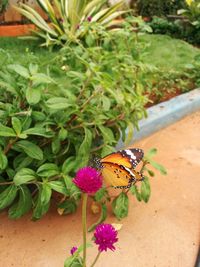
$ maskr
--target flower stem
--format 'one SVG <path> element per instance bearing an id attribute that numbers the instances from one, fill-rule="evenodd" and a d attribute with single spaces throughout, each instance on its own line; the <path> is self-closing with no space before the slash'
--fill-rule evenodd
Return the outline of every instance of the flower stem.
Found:
<path id="1" fill-rule="evenodd" d="M 83 235 L 83 267 L 86 267 L 86 240 L 87 224 L 86 226 L 87 218 L 86 214 L 87 208 L 87 194 L 85 193 L 83 193 L 83 197 L 82 210 L 82 219 Z"/>
<path id="2" fill-rule="evenodd" d="M 100 251 L 99 251 L 94 261 L 91 266 L 92 267 L 95 265 L 101 253 Z"/>

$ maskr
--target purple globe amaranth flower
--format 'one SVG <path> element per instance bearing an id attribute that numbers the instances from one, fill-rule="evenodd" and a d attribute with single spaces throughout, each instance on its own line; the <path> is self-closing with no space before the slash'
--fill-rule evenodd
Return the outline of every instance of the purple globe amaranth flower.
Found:
<path id="1" fill-rule="evenodd" d="M 83 167 L 85 168 L 81 168 L 77 173 L 76 176 L 73 180 L 73 183 L 83 192 L 89 194 L 96 193 L 102 186 L 103 179 L 102 178 L 101 174 L 95 169 L 91 167 Z"/>
<path id="2" fill-rule="evenodd" d="M 74 246 L 75 247 L 71 247 L 73 248 L 70 250 L 71 255 L 72 255 L 76 252 L 78 248 Z"/>
<path id="3" fill-rule="evenodd" d="M 94 235 L 95 239 L 95 243 L 98 245 L 98 249 L 100 252 L 104 251 L 108 251 L 106 250 L 109 249 L 113 251 L 115 250 L 115 248 L 113 244 L 117 242 L 118 241 L 117 234 L 118 234 L 114 227 L 110 224 L 100 224 L 96 227 Z"/>
<path id="4" fill-rule="evenodd" d="M 88 22 L 91 22 L 92 20 L 92 16 L 88 16 L 87 19 Z"/>

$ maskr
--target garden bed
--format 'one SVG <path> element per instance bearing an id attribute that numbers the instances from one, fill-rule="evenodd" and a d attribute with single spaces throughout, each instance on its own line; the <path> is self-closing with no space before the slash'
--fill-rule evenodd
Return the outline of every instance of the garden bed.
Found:
<path id="1" fill-rule="evenodd" d="M 12 24 L 6 24 L 0 25 L 0 37 L 13 37 L 26 35 L 30 34 L 31 30 L 34 30 L 35 28 L 36 27 L 32 24 L 20 24 L 16 25 L 16 23 Z"/>
<path id="2" fill-rule="evenodd" d="M 193 63 L 195 58 L 200 54 L 200 50 L 185 42 L 180 40 L 174 39 L 168 36 L 162 35 L 141 35 L 139 38 L 139 42 L 144 45 L 147 44 L 145 51 L 145 57 L 141 56 L 142 63 L 151 64 L 163 72 L 165 77 L 165 81 L 160 80 L 160 76 L 156 77 L 155 82 L 152 82 L 152 89 L 147 95 L 151 101 L 145 107 L 149 107 L 153 105 L 170 99 L 182 93 L 195 89 L 198 85 L 193 77 L 193 74 L 185 76 L 186 72 L 190 72 L 191 69 L 187 70 L 187 65 Z M 20 63 L 24 64 L 33 58 L 38 62 L 43 62 L 43 65 L 48 64 L 49 60 L 56 56 L 56 49 L 51 52 L 45 49 L 38 47 L 39 43 L 37 41 L 29 40 L 22 40 L 15 38 L 4 37 L 0 39 L 0 44 L 1 48 L 6 50 L 12 57 Z M 22 32 L 27 30 L 27 25 L 25 24 L 20 26 L 22 27 Z M 176 82 L 172 85 L 171 80 L 181 80 L 181 83 Z M 175 72 L 174 77 L 171 76 L 171 72 Z M 33 29 L 33 24 L 29 26 Z M 6 32 L 2 32 L 5 36 L 6 36 Z M 1 26 L 0 28 L 0 35 L 1 33 Z"/>
<path id="3" fill-rule="evenodd" d="M 84 47 L 75 45 L 64 47 L 59 53 L 56 48 L 51 51 L 38 47 L 38 43 L 33 41 L 26 41 L 13 38 L 1 38 L 2 47 L 0 57 L 2 62 L 1 83 L 1 100 L 2 104 L 1 117 L 1 135 L 4 139 L 2 161 L 2 166 L 5 178 L 3 182 L 9 190 L 14 189 L 14 199 L 17 194 L 16 187 L 21 184 L 21 177 L 26 177 L 27 170 L 31 174 L 31 178 L 39 182 L 39 187 L 31 186 L 25 181 L 24 189 L 31 190 L 28 196 L 30 200 L 35 196 L 35 191 L 42 186 L 42 190 L 54 190 L 62 194 L 67 194 L 64 183 L 62 175 L 67 179 L 76 172 L 78 168 L 87 164 L 89 157 L 93 154 L 102 157 L 112 152 L 119 138 L 120 130 L 126 136 L 125 131 L 128 127 L 137 127 L 138 123 L 146 114 L 146 105 L 150 99 L 154 104 L 184 91 L 184 86 L 181 91 L 173 90 L 186 79 L 185 87 L 188 91 L 187 85 L 193 81 L 195 76 L 184 76 L 183 72 L 186 68 L 187 60 L 193 60 L 198 52 L 183 42 L 180 43 L 171 39 L 167 42 L 165 37 L 160 37 L 164 41 L 167 48 L 157 56 L 161 58 L 172 52 L 171 46 L 184 47 L 184 62 L 178 48 L 171 57 L 177 59 L 159 68 L 159 59 L 150 64 L 146 61 L 154 54 L 158 47 L 152 46 L 153 40 L 145 41 L 153 36 L 143 35 L 136 39 L 134 34 L 130 33 L 132 39 L 125 37 L 122 32 L 118 32 L 120 40 L 111 48 L 112 41 L 98 46 L 93 45 Z M 38 219 L 47 212 L 49 205 L 43 211 L 38 204 L 33 206 L 33 219 Z M 12 162 L 11 157 L 13 157 L 13 166 L 16 174 L 7 177 L 8 159 Z M 49 169 L 53 168 L 49 174 L 59 175 L 55 177 L 48 177 L 48 184 L 41 182 L 42 176 L 48 174 Z M 10 208 L 9 213 L 12 218 L 20 217 L 24 214 L 15 212 Z M 73 204 L 71 212 L 77 208 L 78 199 L 73 199 Z M 10 105 L 16 112 L 10 114 Z M 49 203 L 51 194 L 47 194 Z M 30 201 L 27 209 L 32 207 Z M 127 135 L 127 139 L 131 136 L 131 132 Z M 124 37 L 129 44 L 124 43 Z M 21 100 L 16 102 L 16 96 Z M 16 181 L 10 181 L 14 176 Z M 4 208 L 10 202 L 5 202 Z M 130 47 L 136 40 L 137 43 Z M 71 168 L 65 168 L 70 164 Z M 38 200 L 41 196 L 37 194 Z M 115 34 L 109 37 L 114 38 Z M 93 64 L 88 65 L 92 60 Z M 161 172 L 165 172 L 161 167 Z"/>
<path id="4" fill-rule="evenodd" d="M 147 42 L 144 38 L 153 38 L 146 35 L 141 36 L 132 31 L 132 25 L 127 22 L 126 28 L 113 33 L 105 30 L 103 38 L 90 37 L 93 31 L 82 40 L 83 44 L 70 41 L 67 45 L 63 45 L 65 39 L 55 39 L 47 38 L 43 44 L 48 46 L 53 40 L 51 52 L 38 47 L 38 43 L 7 38 L 0 40 L 3 45 L 0 51 L 0 58 L 2 62 L 2 69 L 0 73 L 0 98 L 1 102 L 0 117 L 1 121 L 0 128 L 1 143 L 0 156 L 1 179 L 0 210 L 7 210 L 9 218 L 17 219 L 32 211 L 32 220 L 40 220 L 56 202 L 57 211 L 60 215 L 74 213 L 78 208 L 81 201 L 81 187 L 72 179 L 80 168 L 87 165 L 92 156 L 102 158 L 114 151 L 121 133 L 127 146 L 134 129 L 148 113 L 146 109 L 149 101 L 153 104 L 168 99 L 193 87 L 199 82 L 199 66 L 196 62 L 199 52 L 183 43 L 178 43 L 171 39 L 169 48 L 164 37 L 166 50 L 157 52 L 160 47 L 160 43 L 156 42 L 155 52 L 151 51 L 153 39 Z M 101 216 L 97 223 L 104 221 L 107 215 L 107 205 L 112 207 L 112 211 L 119 220 L 128 216 L 129 204 L 129 196 L 133 196 L 139 201 L 148 202 L 151 194 L 150 182 L 155 174 L 151 167 L 159 170 L 163 175 L 167 173 L 164 167 L 151 158 L 158 152 L 155 148 L 148 151 L 141 145 L 145 152 L 144 161 L 142 150 L 135 149 L 133 153 L 126 150 L 110 156 L 117 158 L 117 155 L 125 155 L 132 168 L 141 161 L 136 170 L 131 168 L 129 173 L 127 167 L 123 169 L 126 173 L 126 180 L 122 174 L 116 176 L 114 171 L 112 179 L 104 176 L 105 188 L 89 199 L 95 201 L 96 207 L 101 207 Z M 169 54 L 175 61 L 161 66 L 160 61 L 165 57 L 170 60 Z M 116 196 L 112 195 L 112 190 L 107 189 L 107 184 L 118 188 Z M 83 194 L 84 213 L 86 210 L 86 194 Z M 121 168 L 120 159 L 113 163 Z M 133 178 L 141 182 L 133 185 Z M 63 48 L 58 51 L 58 47 L 62 42 Z M 150 59 L 155 54 L 157 61 Z M 180 46 L 184 54 L 179 54 Z M 50 262 L 56 265 L 53 257 Z M 171 43 L 177 49 L 172 49 Z M 135 164 L 131 155 L 135 157 Z M 102 172 L 106 172 L 106 165 Z M 58 46 L 53 48 L 53 43 Z M 191 63 L 188 68 L 188 60 Z M 52 198 L 56 194 L 57 198 Z M 41 241 L 45 242 L 46 238 Z"/>

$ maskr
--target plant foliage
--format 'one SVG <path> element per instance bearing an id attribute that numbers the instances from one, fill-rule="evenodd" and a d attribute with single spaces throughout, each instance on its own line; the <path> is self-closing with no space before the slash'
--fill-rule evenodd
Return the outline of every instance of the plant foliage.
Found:
<path id="1" fill-rule="evenodd" d="M 49 19 L 50 23 L 46 21 L 32 8 L 29 5 L 21 3 L 19 7 L 15 7 L 19 12 L 28 19 L 36 26 L 37 30 L 34 32 L 36 36 L 46 41 L 42 44 L 47 46 L 52 45 L 59 45 L 66 42 L 73 41 L 77 39 L 82 39 L 88 33 L 89 25 L 95 23 L 105 26 L 108 29 L 111 25 L 114 26 L 113 20 L 121 15 L 126 12 L 118 9 L 123 6 L 123 1 L 119 1 L 115 4 L 109 7 L 107 5 L 107 0 L 94 0 L 90 1 L 86 0 L 76 0 L 72 1 L 68 0 L 60 0 L 62 1 L 55 0 L 51 1 L 47 0 L 37 0 L 37 2 Z"/>
<path id="2" fill-rule="evenodd" d="M 51 199 L 54 198 L 58 205 L 58 214 L 68 214 L 76 211 L 80 197 L 80 192 L 72 182 L 75 172 L 80 168 L 87 165 L 92 156 L 102 157 L 112 152 L 121 137 L 128 143 L 126 139 L 126 128 L 131 133 L 127 135 L 127 140 L 132 135 L 133 127 L 138 129 L 138 121 L 146 115 L 145 105 L 148 101 L 145 87 L 147 83 L 146 76 L 153 69 L 140 61 L 140 47 L 137 42 L 137 33 L 151 30 L 139 17 L 124 22 L 123 28 L 116 31 L 108 31 L 102 26 L 101 31 L 97 33 L 94 25 L 84 43 L 77 42 L 63 47 L 57 54 L 46 63 L 37 64 L 31 61 L 23 65 L 14 61 L 8 56 L 0 70 L 0 206 L 0 210 L 8 208 L 9 218 L 17 219 L 32 209 L 33 213 L 32 220 L 37 220 L 47 212 L 51 204 Z M 120 219 L 128 215 L 128 199 L 125 192 L 120 192 L 119 196 L 114 200 L 112 205 L 114 214 Z M 101 206 L 101 215 L 98 222 L 105 220 L 107 211 L 106 203 L 112 200 L 107 190 L 103 188 L 93 199 Z M 141 188 L 134 187 L 137 192 L 136 197 L 147 202 L 150 196 L 150 188 L 147 174 Z M 160 166 L 152 162 L 153 166 L 161 170 Z M 143 170 L 146 165 L 145 159 Z"/>
<path id="3" fill-rule="evenodd" d="M 4 13 L 6 10 L 9 4 L 9 1 L 7 0 L 1 0 L 0 5 L 0 15 Z"/>
<path id="4" fill-rule="evenodd" d="M 163 16 L 165 17 L 167 15 L 176 14 L 178 9 L 185 7 L 185 5 L 184 1 L 180 0 L 154 0 L 150 1 L 146 0 L 138 0 L 136 4 L 139 16 L 140 15 L 149 17 L 156 16 Z"/>
<path id="5" fill-rule="evenodd" d="M 0 159 L 0 175 L 2 192 L 0 196 L 1 209 L 9 207 L 8 213 L 11 218 L 18 218 L 33 208 L 33 219 L 38 219 L 48 211 L 53 191 L 66 198 L 58 207 L 65 213 L 75 212 L 78 203 L 80 194 L 71 179 L 77 170 L 86 165 L 92 155 L 103 156 L 111 152 L 130 123 L 137 127 L 138 120 L 145 116 L 145 105 L 147 99 L 143 94 L 143 85 L 139 74 L 143 67 L 135 63 L 138 55 L 134 48 L 128 53 L 126 49 L 133 40 L 129 39 L 127 35 L 128 31 L 121 30 L 116 33 L 108 33 L 102 29 L 103 37 L 101 43 L 92 35 L 86 41 L 86 48 L 80 43 L 66 46 L 58 53 L 52 63 L 52 58 L 44 67 L 31 62 L 25 66 L 13 61 L 9 58 L 8 63 L 1 67 L 0 76 Z"/>

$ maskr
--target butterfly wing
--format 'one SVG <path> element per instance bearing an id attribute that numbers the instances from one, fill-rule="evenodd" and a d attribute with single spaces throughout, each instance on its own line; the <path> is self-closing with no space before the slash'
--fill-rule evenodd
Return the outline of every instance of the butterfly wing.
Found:
<path id="1" fill-rule="evenodd" d="M 120 165 L 113 163 L 102 163 L 102 167 L 101 172 L 106 184 L 116 187 L 121 188 L 126 188 L 130 187 L 131 183 L 135 181 L 135 177 L 127 170 L 130 170 L 125 168 L 121 165 Z"/>
<path id="2" fill-rule="evenodd" d="M 135 148 L 131 149 L 121 150 L 120 151 L 112 153 L 101 159 L 101 163 L 112 163 L 116 164 L 121 165 L 130 169 L 135 168 L 137 165 L 142 159 L 144 155 L 143 151 L 140 149 Z"/>

